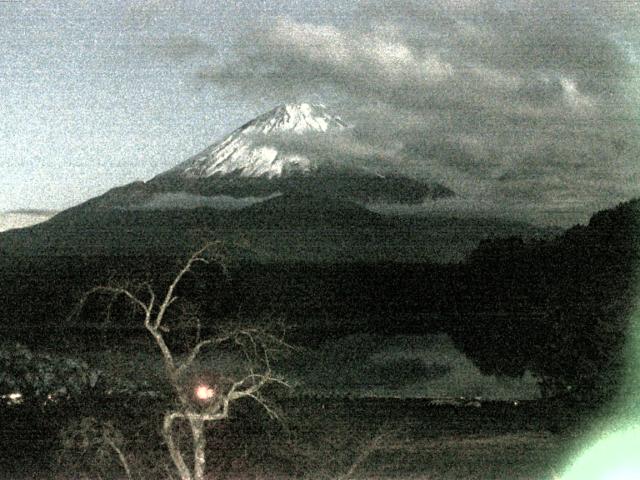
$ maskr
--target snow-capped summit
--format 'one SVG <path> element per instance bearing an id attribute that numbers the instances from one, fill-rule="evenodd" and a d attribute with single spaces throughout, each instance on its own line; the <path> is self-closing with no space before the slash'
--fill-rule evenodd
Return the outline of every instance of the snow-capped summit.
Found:
<path id="1" fill-rule="evenodd" d="M 346 125 L 339 117 L 329 114 L 325 106 L 321 104 L 299 103 L 301 104 L 288 104 L 282 105 L 258 117 L 244 126 L 239 130 L 248 133 L 258 132 L 266 134 L 274 132 L 282 132 L 287 131 L 297 133 L 302 133 L 310 131 L 319 132 L 325 132 L 332 129 L 339 130 L 346 128 Z"/>
<path id="2" fill-rule="evenodd" d="M 184 178 L 198 178 L 234 174 L 244 177 L 265 177 L 270 178 L 282 176 L 285 172 L 307 172 L 315 167 L 314 162 L 302 153 L 284 153 L 279 151 L 274 137 L 278 134 L 293 134 L 320 133 L 344 130 L 347 126 L 339 117 L 331 115 L 323 104 L 300 103 L 282 105 L 260 116 L 236 130 L 225 139 L 213 145 L 170 170 L 167 174 Z M 270 137 L 275 140 L 270 143 Z"/>
<path id="3" fill-rule="evenodd" d="M 233 132 L 226 138 L 165 172 L 142 184 L 129 186 L 122 192 L 116 190 L 104 199 L 94 204 L 147 208 L 151 205 L 166 204 L 165 199 L 157 197 L 169 194 L 172 206 L 177 198 L 190 198 L 208 205 L 209 201 L 202 198 L 221 196 L 243 199 L 269 198 L 288 193 L 323 196 L 368 204 L 380 202 L 406 204 L 422 203 L 424 199 L 435 199 L 455 195 L 447 187 L 436 182 L 413 179 L 399 174 L 377 172 L 344 158 L 330 148 L 344 140 L 348 142 L 356 139 L 347 129 L 347 125 L 338 117 L 332 114 L 321 104 L 302 103 L 281 105 L 247 123 Z"/>

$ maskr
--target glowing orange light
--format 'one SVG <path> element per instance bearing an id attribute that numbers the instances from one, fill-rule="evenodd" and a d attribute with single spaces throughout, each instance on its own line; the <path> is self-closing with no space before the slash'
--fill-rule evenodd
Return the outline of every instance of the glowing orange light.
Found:
<path id="1" fill-rule="evenodd" d="M 195 393 L 196 393 L 197 398 L 204 401 L 213 398 L 215 394 L 215 392 L 213 389 L 206 385 L 201 385 L 199 386 L 198 386 Z"/>

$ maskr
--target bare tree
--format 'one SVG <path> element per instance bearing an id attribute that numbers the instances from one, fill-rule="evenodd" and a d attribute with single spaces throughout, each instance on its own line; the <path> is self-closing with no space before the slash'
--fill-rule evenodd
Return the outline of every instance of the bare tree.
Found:
<path id="1" fill-rule="evenodd" d="M 261 397 L 261 391 L 265 386 L 275 383 L 287 385 L 284 379 L 274 374 L 271 364 L 272 357 L 278 351 L 289 347 L 284 341 L 284 328 L 280 326 L 235 325 L 219 328 L 218 335 L 202 339 L 199 319 L 194 334 L 195 338 L 187 352 L 179 355 L 172 351 L 163 336 L 169 331 L 165 319 L 167 312 L 177 299 L 176 291 L 179 284 L 197 263 L 215 262 L 224 268 L 224 260 L 217 243 L 207 243 L 190 257 L 175 276 L 163 294 L 158 296 L 149 283 L 138 284 L 135 288 L 113 285 L 95 287 L 85 294 L 79 305 L 80 309 L 90 296 L 100 294 L 123 297 L 144 314 L 144 326 L 151 335 L 162 355 L 166 377 L 176 398 L 176 406 L 164 414 L 162 433 L 171 457 L 181 480 L 203 480 L 206 464 L 206 447 L 205 424 L 228 418 L 231 404 L 243 398 L 249 398 L 258 402 L 270 416 L 277 417 L 277 412 Z M 230 343 L 240 348 L 246 360 L 246 372 L 235 380 L 195 384 L 191 377 L 193 366 L 203 349 L 219 347 L 226 343 Z M 174 425 L 176 421 L 186 421 L 191 431 L 192 466 L 188 465 L 180 445 L 174 437 Z"/>

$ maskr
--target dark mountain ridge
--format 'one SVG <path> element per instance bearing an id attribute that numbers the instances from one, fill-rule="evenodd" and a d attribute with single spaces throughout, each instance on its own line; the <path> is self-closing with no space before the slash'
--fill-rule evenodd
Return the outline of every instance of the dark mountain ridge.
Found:
<path id="1" fill-rule="evenodd" d="M 356 203 L 321 195 L 305 194 L 299 192 L 279 195 L 240 209 L 228 210 L 205 207 L 186 209 L 163 209 L 93 208 L 99 198 L 60 213 L 48 221 L 29 228 L 0 233 L 0 250 L 12 255 L 148 255 L 185 254 L 200 239 L 213 238 L 224 241 L 231 247 L 236 243 L 248 244 L 254 253 L 246 252 L 256 260 L 268 262 L 346 262 L 353 261 L 436 262 L 459 261 L 483 239 L 519 235 L 528 238 L 546 237 L 554 232 L 523 223 L 496 219 L 455 218 L 442 216 L 424 217 L 393 217 L 372 212 Z"/>

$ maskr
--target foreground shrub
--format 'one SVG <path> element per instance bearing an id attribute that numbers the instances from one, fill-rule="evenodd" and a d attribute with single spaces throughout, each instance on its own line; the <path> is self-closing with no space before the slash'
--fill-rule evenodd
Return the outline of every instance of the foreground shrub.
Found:
<path id="1" fill-rule="evenodd" d="M 75 359 L 38 352 L 33 352 L 27 347 L 21 344 L 5 344 L 0 347 L 0 397 L 7 403 L 33 402 L 42 403 L 52 402 L 65 398 L 78 397 L 96 389 L 100 376 L 99 372 L 90 369 L 86 363 Z"/>

